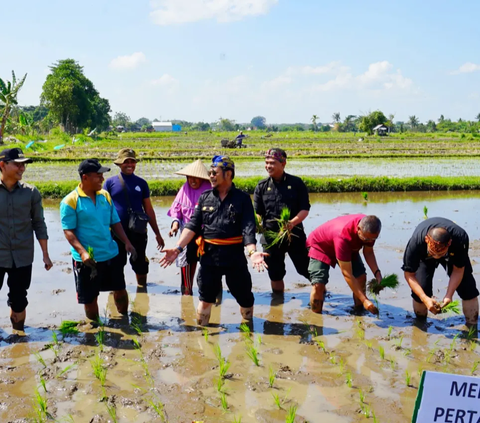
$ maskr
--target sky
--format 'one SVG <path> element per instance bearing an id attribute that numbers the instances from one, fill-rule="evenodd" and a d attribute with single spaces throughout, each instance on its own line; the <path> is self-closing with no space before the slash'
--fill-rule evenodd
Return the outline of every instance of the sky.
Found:
<path id="1" fill-rule="evenodd" d="M 10 80 L 12 69 L 19 76 L 29 73 L 19 96 L 21 105 L 38 105 L 42 87 L 51 65 L 59 60 L 70 58 L 77 60 L 102 97 L 109 99 L 113 112 L 124 112 L 134 120 L 140 118 L 213 122 L 222 117 L 241 123 L 249 122 L 256 115 L 264 116 L 268 123 L 286 123 L 309 122 L 314 113 L 320 122 L 331 122 L 333 112 L 339 112 L 342 116 L 363 114 L 376 110 L 395 115 L 395 121 L 405 121 L 414 114 L 423 122 L 443 115 L 447 118 L 473 120 L 480 112 L 480 0 L 420 0 L 358 1 L 290 0 L 23 0 L 20 4 L 1 0 L 2 41 L 0 52 L 0 77 Z"/>

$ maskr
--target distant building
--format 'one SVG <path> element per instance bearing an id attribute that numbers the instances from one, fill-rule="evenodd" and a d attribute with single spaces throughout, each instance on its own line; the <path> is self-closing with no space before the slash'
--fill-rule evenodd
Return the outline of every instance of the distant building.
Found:
<path id="1" fill-rule="evenodd" d="M 152 122 L 152 126 L 155 132 L 179 132 L 181 131 L 181 127 L 180 125 L 172 124 L 172 122 Z"/>
<path id="2" fill-rule="evenodd" d="M 373 128 L 374 133 L 379 136 L 384 136 L 388 135 L 388 127 L 382 124 L 380 124 Z"/>

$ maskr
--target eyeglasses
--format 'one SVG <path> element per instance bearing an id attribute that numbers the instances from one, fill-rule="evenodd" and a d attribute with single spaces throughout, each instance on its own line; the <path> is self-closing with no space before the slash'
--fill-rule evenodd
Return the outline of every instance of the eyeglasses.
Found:
<path id="1" fill-rule="evenodd" d="M 209 170 L 208 173 L 209 176 L 216 176 L 218 172 L 217 171 L 212 169 L 213 170 Z"/>
<path id="2" fill-rule="evenodd" d="M 18 168 L 22 168 L 22 167 L 26 168 L 27 164 L 28 163 L 22 162 L 20 162 L 11 161 L 7 162 L 7 163 L 15 165 Z"/>

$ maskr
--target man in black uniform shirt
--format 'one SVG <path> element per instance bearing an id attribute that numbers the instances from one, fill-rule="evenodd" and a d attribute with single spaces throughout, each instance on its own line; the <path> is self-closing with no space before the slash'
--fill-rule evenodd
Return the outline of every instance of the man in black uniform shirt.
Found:
<path id="1" fill-rule="evenodd" d="M 407 245 L 404 255 L 402 270 L 404 270 L 406 280 L 412 290 L 413 306 L 415 314 L 419 317 L 425 318 L 429 311 L 435 314 L 441 312 L 441 307 L 451 302 L 455 290 L 462 300 L 463 311 L 468 326 L 477 326 L 479 306 L 478 299 L 479 292 L 476 285 L 470 260 L 468 255 L 469 239 L 464 229 L 447 219 L 439 217 L 434 217 L 426 220 L 418 225 Z M 435 270 L 440 263 L 445 269 L 450 278 L 445 296 L 442 303 L 438 303 L 433 297 L 433 278 Z"/>
<path id="2" fill-rule="evenodd" d="M 254 192 L 254 208 L 262 223 L 264 229 L 278 232 L 279 226 L 277 221 L 284 207 L 289 208 L 291 219 L 288 224 L 292 234 L 290 243 L 286 240 L 269 248 L 264 248 L 264 252 L 270 254 L 264 259 L 268 266 L 268 271 L 273 292 L 284 293 L 284 283 L 283 279 L 286 273 L 285 266 L 285 254 L 288 253 L 298 273 L 309 280 L 310 276 L 308 271 L 309 259 L 306 244 L 306 236 L 304 232 L 302 221 L 308 216 L 310 208 L 309 198 L 307 189 L 301 178 L 288 174 L 284 171 L 288 157 L 284 150 L 277 148 L 272 148 L 265 154 L 265 168 L 269 177 L 259 182 Z M 273 240 L 266 237 L 266 243 L 264 247 L 268 246 Z"/>
<path id="3" fill-rule="evenodd" d="M 256 228 L 253 208 L 249 195 L 237 189 L 232 181 L 235 173 L 234 163 L 228 156 L 215 156 L 212 161 L 209 177 L 213 189 L 205 191 L 200 197 L 194 213 L 191 219 L 187 224 L 175 248 L 162 251 L 167 255 L 159 262 L 164 267 L 170 265 L 195 236 L 199 236 L 196 241 L 199 248 L 200 262 L 201 266 L 197 278 L 200 302 L 197 311 L 197 320 L 199 325 L 208 325 L 212 307 L 218 294 L 222 288 L 222 276 L 225 275 L 227 286 L 239 305 L 242 317 L 247 320 L 252 319 L 254 299 L 252 291 L 252 283 L 244 252 L 244 246 L 246 247 L 253 266 L 258 270 L 263 270 L 264 264 L 264 253 L 256 252 L 256 241 L 255 234 Z"/>

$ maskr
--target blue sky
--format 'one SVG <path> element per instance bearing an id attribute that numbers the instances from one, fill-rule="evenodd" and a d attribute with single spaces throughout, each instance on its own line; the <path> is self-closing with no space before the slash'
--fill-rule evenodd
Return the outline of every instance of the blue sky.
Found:
<path id="1" fill-rule="evenodd" d="M 124 111 L 134 120 L 141 117 L 212 122 L 222 117 L 248 123 L 255 115 L 265 116 L 268 123 L 308 122 L 314 113 L 323 122 L 331 121 L 332 112 L 356 115 L 379 109 L 386 114 L 395 114 L 395 120 L 407 120 L 413 113 L 422 121 L 437 119 L 441 114 L 453 119 L 474 119 L 480 111 L 480 0 L 405 0 L 401 1 L 351 0 L 336 1 L 310 0 L 85 0 L 81 2 L 60 0 L 23 0 L 20 6 L 11 1 L 2 5 L 2 49 L 0 55 L 0 76 L 9 80 L 12 68 L 18 76 L 29 73 L 19 98 L 22 105 L 37 104 L 50 65 L 60 59 L 72 58 L 78 61 L 101 95 L 109 100 L 113 111 Z"/>

